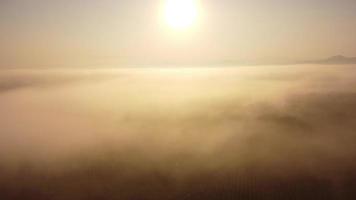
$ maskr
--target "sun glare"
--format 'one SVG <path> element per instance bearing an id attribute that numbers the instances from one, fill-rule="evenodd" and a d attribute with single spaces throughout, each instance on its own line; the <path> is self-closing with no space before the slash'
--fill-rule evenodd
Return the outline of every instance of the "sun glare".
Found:
<path id="1" fill-rule="evenodd" d="M 186 29 L 194 25 L 195 21 L 196 23 L 198 13 L 197 4 L 196 0 L 168 0 L 166 1 L 165 14 L 165 19 L 168 25 L 172 28 L 178 30 Z"/>

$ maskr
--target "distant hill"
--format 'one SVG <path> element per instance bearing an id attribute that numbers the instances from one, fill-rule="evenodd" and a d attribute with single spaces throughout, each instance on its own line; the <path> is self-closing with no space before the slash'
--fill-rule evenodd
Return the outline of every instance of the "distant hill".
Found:
<path id="1" fill-rule="evenodd" d="M 326 59 L 320 60 L 308 61 L 304 63 L 326 64 L 356 64 L 356 57 L 346 57 L 341 55 L 337 55 L 337 56 L 330 57 Z"/>

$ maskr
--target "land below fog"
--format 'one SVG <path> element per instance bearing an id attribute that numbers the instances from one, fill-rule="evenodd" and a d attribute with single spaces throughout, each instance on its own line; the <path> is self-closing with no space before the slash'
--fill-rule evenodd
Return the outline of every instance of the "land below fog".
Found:
<path id="1" fill-rule="evenodd" d="M 0 71 L 0 199 L 24 200 L 56 199 L 60 200 L 81 199 L 157 200 L 162 199 L 209 199 L 213 200 L 236 199 L 252 200 L 257 199 L 328 199 L 343 200 L 356 198 L 356 89 L 356 65 L 294 65 L 290 66 L 222 67 L 218 68 L 152 68 L 142 69 L 40 70 L 18 69 Z"/>

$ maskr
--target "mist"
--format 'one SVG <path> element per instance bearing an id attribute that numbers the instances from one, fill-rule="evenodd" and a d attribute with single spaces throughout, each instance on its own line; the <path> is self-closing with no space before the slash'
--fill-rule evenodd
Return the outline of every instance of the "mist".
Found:
<path id="1" fill-rule="evenodd" d="M 354 87 L 356 83 L 356 67 L 351 65 L 292 65 L 288 66 L 265 66 L 206 68 L 168 68 L 94 69 L 23 70 L 19 69 L 1 70 L 0 75 L 0 199 L 6 199 L 168 199 L 355 199 L 356 177 L 354 170 L 356 166 L 356 92 Z"/>

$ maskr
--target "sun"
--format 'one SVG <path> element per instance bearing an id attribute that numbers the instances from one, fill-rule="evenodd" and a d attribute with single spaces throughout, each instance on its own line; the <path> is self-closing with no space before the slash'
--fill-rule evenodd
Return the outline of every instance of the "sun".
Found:
<path id="1" fill-rule="evenodd" d="M 165 19 L 168 26 L 174 29 L 178 30 L 182 30 L 187 29 L 193 26 L 196 22 L 198 15 L 198 9 L 196 0 L 166 0 L 165 11 Z"/>

